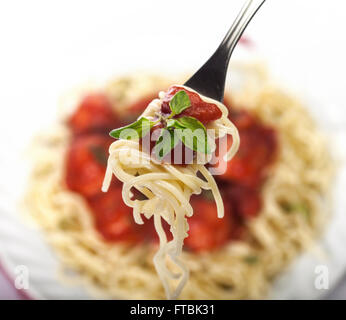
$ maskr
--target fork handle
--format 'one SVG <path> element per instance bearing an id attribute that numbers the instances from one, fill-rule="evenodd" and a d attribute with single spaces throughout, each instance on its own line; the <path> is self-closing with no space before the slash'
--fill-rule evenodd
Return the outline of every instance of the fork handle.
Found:
<path id="1" fill-rule="evenodd" d="M 222 41 L 215 53 L 219 51 L 227 51 L 228 55 L 227 56 L 228 59 L 229 60 L 235 47 L 239 40 L 252 18 L 260 8 L 265 1 L 266 0 L 247 0 L 247 1 L 242 8 L 231 27 Z"/>
<path id="2" fill-rule="evenodd" d="M 253 17 L 265 1 L 266 0 L 247 0 L 230 29 L 215 52 L 209 59 L 185 84 L 186 86 L 194 89 L 200 93 L 221 102 L 223 101 L 225 82 L 229 60 L 236 45 L 245 29 Z"/>

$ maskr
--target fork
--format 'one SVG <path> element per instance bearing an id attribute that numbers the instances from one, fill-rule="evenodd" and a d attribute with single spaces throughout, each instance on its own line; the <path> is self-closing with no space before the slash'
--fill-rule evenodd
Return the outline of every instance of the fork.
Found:
<path id="1" fill-rule="evenodd" d="M 247 0 L 235 20 L 228 32 L 215 52 L 203 66 L 183 85 L 191 88 L 204 95 L 219 101 L 223 101 L 226 76 L 229 61 L 234 49 L 246 27 L 265 1 L 266 0 Z"/>

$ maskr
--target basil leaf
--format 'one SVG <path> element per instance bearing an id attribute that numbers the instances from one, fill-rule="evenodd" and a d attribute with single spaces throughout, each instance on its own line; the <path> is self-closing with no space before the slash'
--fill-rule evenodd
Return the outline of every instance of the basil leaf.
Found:
<path id="1" fill-rule="evenodd" d="M 127 139 L 125 140 L 139 139 L 146 135 L 150 130 L 153 126 L 154 124 L 155 123 L 144 117 L 141 117 L 141 118 L 134 122 L 129 125 L 116 129 L 115 129 L 110 132 L 110 136 L 117 139 Z"/>
<path id="2" fill-rule="evenodd" d="M 186 127 L 179 123 L 177 119 L 168 119 L 166 122 L 167 128 L 168 128 L 185 129 Z"/>
<path id="3" fill-rule="evenodd" d="M 161 133 L 159 137 L 156 142 L 154 149 L 154 152 L 157 158 L 157 159 L 162 160 L 171 150 L 175 148 L 179 141 L 178 137 L 175 135 L 174 130 L 172 130 L 162 129 Z"/>
<path id="4" fill-rule="evenodd" d="M 185 129 L 181 130 L 177 130 L 178 137 L 184 144 L 184 145 L 193 150 L 199 152 L 208 154 L 212 153 L 208 142 L 206 129 L 202 123 L 196 119 L 192 117 L 180 117 L 182 118 L 175 119 L 178 126 Z"/>
<path id="5" fill-rule="evenodd" d="M 177 124 L 185 128 L 188 128 L 194 131 L 196 129 L 202 128 L 205 132 L 206 130 L 205 126 L 200 122 L 200 121 L 193 117 L 188 116 L 184 116 L 176 119 L 175 120 L 179 123 Z"/>
<path id="6" fill-rule="evenodd" d="M 191 106 L 191 102 L 188 95 L 185 91 L 181 90 L 182 91 L 178 91 L 173 97 L 169 103 L 170 108 L 174 115 L 180 114 L 183 111 Z"/>

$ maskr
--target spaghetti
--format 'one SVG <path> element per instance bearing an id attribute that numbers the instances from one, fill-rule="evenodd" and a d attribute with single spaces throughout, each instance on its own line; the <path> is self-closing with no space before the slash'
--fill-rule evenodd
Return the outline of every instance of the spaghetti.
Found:
<path id="1" fill-rule="evenodd" d="M 231 241 L 217 250 L 200 253 L 183 250 L 181 256 L 190 271 L 189 280 L 179 296 L 183 299 L 253 299 L 265 297 L 272 281 L 300 252 L 313 247 L 314 240 L 322 230 L 328 217 L 326 197 L 333 171 L 333 166 L 325 142 L 308 113 L 296 99 L 271 84 L 264 69 L 253 65 L 233 66 L 234 74 L 238 73 L 246 80 L 243 86 L 232 92 L 233 106 L 245 108 L 265 123 L 276 129 L 280 146 L 275 164 L 267 170 L 268 178 L 261 189 L 262 207 L 257 217 L 246 222 L 246 237 Z M 93 294 L 106 298 L 159 299 L 164 298 L 164 291 L 151 262 L 157 248 L 150 244 L 136 245 L 118 242 L 114 243 L 106 242 L 95 228 L 91 210 L 83 196 L 68 189 L 64 181 L 66 152 L 71 141 L 71 130 L 63 123 L 50 132 L 37 138 L 32 149 L 34 167 L 28 188 L 26 202 L 30 215 L 44 231 L 48 241 L 61 259 L 61 277 L 70 283 L 84 284 Z M 138 75 L 110 82 L 106 90 L 114 109 L 119 104 L 122 113 L 135 100 L 168 85 L 168 80 Z M 194 166 L 177 170 L 190 172 L 191 177 L 186 188 L 190 193 L 205 186 L 195 175 Z M 162 178 L 174 175 L 160 165 L 157 173 Z M 144 212 L 138 209 L 135 217 L 140 222 L 139 212 Z M 183 184 L 177 183 L 179 189 L 183 188 Z M 78 273 L 71 275 L 71 269 Z"/>
<path id="2" fill-rule="evenodd" d="M 123 183 L 123 197 L 125 204 L 132 208 L 135 221 L 139 224 L 143 224 L 141 213 L 149 220 L 153 215 L 155 228 L 160 240 L 160 247 L 154 258 L 155 267 L 162 282 L 168 299 L 177 298 L 188 280 L 188 270 L 180 258 L 182 251 L 184 239 L 188 236 L 188 223 L 186 217 L 193 216 L 193 210 L 189 202 L 191 194 L 200 194 L 202 189 L 211 190 L 216 201 L 218 217 L 222 218 L 224 214 L 223 202 L 215 180 L 203 164 L 190 164 L 185 167 L 181 167 L 170 164 L 155 163 L 148 154 L 140 150 L 138 141 L 120 140 L 113 143 L 110 148 L 110 155 L 102 191 L 107 191 L 111 183 L 112 173 Z M 216 130 L 215 136 L 220 138 L 227 134 L 232 135 L 233 143 L 226 156 L 228 162 L 239 148 L 239 138 L 238 131 L 228 118 L 228 110 L 223 104 L 205 97 L 201 97 L 204 102 L 216 104 L 221 111 L 221 118 L 212 122 L 208 127 Z M 142 115 L 152 120 L 160 110 L 165 93 L 161 91 L 160 98 L 152 101 Z M 131 200 L 131 188 L 137 189 L 146 196 L 147 200 Z M 168 241 L 160 219 L 164 219 L 171 227 L 170 230 L 173 235 L 173 239 Z M 169 269 L 166 260 L 169 256 L 173 268 L 179 269 L 180 274 L 176 274 Z M 169 283 L 178 277 L 179 281 L 175 289 Z M 205 180 L 197 176 L 199 172 Z M 190 92 L 192 89 L 187 88 Z"/>

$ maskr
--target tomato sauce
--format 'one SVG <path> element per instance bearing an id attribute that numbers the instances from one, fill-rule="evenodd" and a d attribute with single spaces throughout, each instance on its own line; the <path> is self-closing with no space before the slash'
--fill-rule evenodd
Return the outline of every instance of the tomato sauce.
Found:
<path id="1" fill-rule="evenodd" d="M 72 140 L 66 156 L 66 160 L 65 181 L 68 188 L 73 191 L 77 192 L 86 197 L 92 196 L 99 193 L 102 185 L 103 179 L 106 169 L 108 154 L 108 149 L 113 140 L 106 135 L 92 133 L 87 135 L 74 137 Z"/>
<path id="2" fill-rule="evenodd" d="M 144 218 L 144 225 L 139 225 L 134 222 L 131 208 L 127 207 L 122 200 L 121 183 L 114 176 L 108 193 L 101 193 L 101 187 L 105 172 L 109 146 L 114 140 L 108 136 L 109 131 L 128 121 L 128 117 L 135 119 L 140 115 L 156 94 L 149 95 L 128 106 L 129 116 L 120 117 L 114 113 L 106 96 L 101 93 L 86 96 L 67 123 L 73 134 L 65 159 L 65 184 L 68 189 L 78 193 L 84 197 L 92 213 L 95 227 L 106 242 L 123 242 L 131 245 L 159 241 L 152 220 Z M 245 222 L 258 215 L 262 206 L 260 193 L 269 168 L 275 160 L 278 144 L 275 130 L 262 124 L 258 119 L 247 111 L 230 109 L 229 119 L 238 127 L 241 140 L 239 151 L 233 159 L 227 163 L 225 172 L 221 175 L 215 177 L 224 201 L 225 211 L 225 217 L 221 219 L 217 218 L 216 205 L 207 192 L 191 197 L 191 204 L 194 210 L 194 215 L 188 219 L 190 228 L 189 235 L 184 241 L 185 249 L 196 253 L 218 249 L 230 241 L 244 237 L 246 233 Z M 181 114 L 195 117 L 205 124 L 222 116 L 216 105 L 208 104 L 201 100 L 197 94 L 186 90 L 193 105 Z M 167 93 L 161 111 L 170 114 L 169 101 L 181 87 L 171 87 Z M 163 221 L 163 226 L 169 239 L 173 238 L 169 231 L 169 225 Z M 232 138 L 216 142 L 231 145 Z M 142 196 L 139 192 L 134 192 L 134 197 L 138 199 Z M 223 161 L 221 156 L 218 161 Z"/>
<path id="3" fill-rule="evenodd" d="M 78 107 L 77 111 L 69 118 L 68 123 L 71 130 L 75 135 L 80 134 L 100 132 L 107 133 L 111 130 L 120 125 L 117 116 L 113 110 L 111 103 L 105 95 L 101 93 L 96 93 L 88 95 L 83 99 Z"/>
<path id="4" fill-rule="evenodd" d="M 174 116 L 173 118 L 178 118 L 186 116 L 194 117 L 204 124 L 206 124 L 211 121 L 219 119 L 222 115 L 222 113 L 216 104 L 208 103 L 201 99 L 199 95 L 196 93 L 179 86 L 171 86 L 166 92 L 162 102 L 161 111 L 162 115 L 167 116 L 171 114 L 171 110 L 169 104 L 176 93 L 180 91 L 185 91 L 189 97 L 191 104 L 191 106 L 179 114 Z M 179 159 L 179 163 L 175 163 L 177 165 L 186 165 L 192 163 L 196 156 L 196 152 L 188 149 L 179 141 L 177 145 L 161 160 L 164 163 L 174 163 L 175 159 Z M 140 144 L 143 150 L 148 153 L 153 157 L 156 157 L 155 153 L 153 149 L 159 136 L 161 131 L 160 129 L 164 127 L 161 122 L 153 127 L 147 137 L 148 138 L 147 143 L 143 143 L 143 139 L 140 139 Z M 131 106 L 129 110 L 140 110 L 139 105 L 140 107 L 144 100 L 147 104 L 151 101 L 146 101 L 146 97 Z"/>
<path id="5" fill-rule="evenodd" d="M 221 118 L 222 114 L 219 108 L 215 104 L 204 102 L 206 101 L 202 100 L 198 94 L 194 92 L 186 90 L 185 88 L 177 86 L 171 86 L 166 93 L 161 108 L 161 112 L 164 114 L 170 114 L 171 112 L 169 105 L 169 103 L 173 97 L 177 92 L 182 90 L 187 93 L 191 102 L 191 106 L 180 114 L 175 117 L 189 116 L 193 117 L 197 119 L 204 124 L 206 124 L 211 121 L 217 120 L 217 119 Z"/>

